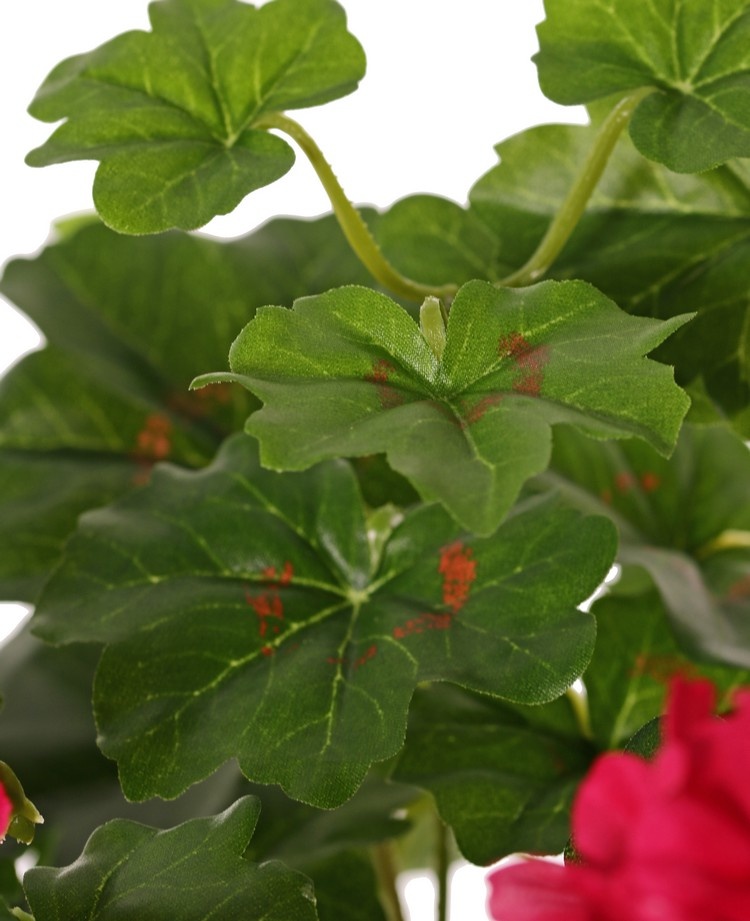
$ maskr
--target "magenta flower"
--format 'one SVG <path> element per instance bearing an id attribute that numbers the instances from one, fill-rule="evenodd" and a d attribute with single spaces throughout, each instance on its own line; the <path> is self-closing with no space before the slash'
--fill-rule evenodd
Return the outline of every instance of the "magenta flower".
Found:
<path id="1" fill-rule="evenodd" d="M 572 815 L 574 841 L 582 863 L 562 866 L 534 859 L 490 874 L 489 914 L 497 921 L 748 921 L 750 917 L 750 690 L 736 695 L 734 712 L 722 719 L 714 718 L 715 692 L 710 682 L 675 679 L 671 688 L 661 747 L 651 763 L 629 753 L 609 753 L 598 759 L 578 792 Z"/>
<path id="2" fill-rule="evenodd" d="M 14 811 L 14 806 L 4 786 L 0 781 L 0 842 L 4 839 L 7 833 Z"/>

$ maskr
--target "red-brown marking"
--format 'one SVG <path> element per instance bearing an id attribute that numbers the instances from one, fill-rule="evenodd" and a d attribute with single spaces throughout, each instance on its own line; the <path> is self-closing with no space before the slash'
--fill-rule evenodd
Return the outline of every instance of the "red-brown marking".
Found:
<path id="1" fill-rule="evenodd" d="M 724 596 L 724 600 L 731 603 L 735 603 L 745 601 L 750 595 L 750 576 L 746 576 L 731 585 Z"/>
<path id="2" fill-rule="evenodd" d="M 142 428 L 137 434 L 134 454 L 136 458 L 151 461 L 157 461 L 165 459 L 170 454 L 172 446 L 171 441 L 172 421 L 167 417 L 157 412 L 148 416 Z"/>
<path id="3" fill-rule="evenodd" d="M 265 645 L 260 650 L 262 655 L 266 657 L 273 656 L 275 651 L 271 646 Z"/>
<path id="4" fill-rule="evenodd" d="M 215 407 L 229 404 L 232 400 L 233 385 L 228 383 L 214 383 L 193 391 L 185 393 L 181 392 L 172 392 L 167 398 L 167 405 L 172 409 L 194 418 L 202 418 L 211 412 Z"/>
<path id="5" fill-rule="evenodd" d="M 464 417 L 461 421 L 460 425 L 462 429 L 472 425 L 481 420 L 489 409 L 499 404 L 503 400 L 503 395 L 498 392 L 493 394 L 488 394 L 479 399 L 473 406 L 469 406 L 468 400 L 461 401 L 461 409 Z"/>
<path id="6" fill-rule="evenodd" d="M 352 667 L 356 670 L 364 665 L 377 655 L 377 645 L 373 644 L 358 658 L 354 662 Z M 326 658 L 327 664 L 348 667 L 350 660 L 345 657 L 334 657 L 330 656 Z"/>
<path id="7" fill-rule="evenodd" d="M 646 676 L 660 684 L 669 685 L 672 679 L 678 676 L 688 679 L 698 678 L 698 671 L 690 664 L 685 662 L 675 655 L 656 655 L 652 656 L 641 653 L 636 657 L 633 667 L 630 672 L 630 677 Z"/>
<path id="8" fill-rule="evenodd" d="M 269 619 L 284 621 L 284 613 L 283 602 L 278 593 L 278 589 L 292 581 L 293 575 L 293 567 L 290 561 L 286 561 L 279 576 L 275 567 L 266 567 L 262 572 L 264 583 L 264 590 L 259 593 L 253 593 L 248 586 L 245 590 L 245 598 L 247 603 L 254 611 L 258 619 L 258 634 L 261 639 L 265 638 L 270 631 L 277 636 L 280 632 L 280 625 L 269 623 Z M 261 653 L 266 656 L 272 654 L 274 650 L 268 646 L 261 647 Z"/>
<path id="9" fill-rule="evenodd" d="M 624 494 L 630 491 L 635 485 L 635 479 L 631 473 L 623 471 L 617 474 L 614 481 L 614 484 L 617 491 Z"/>
<path id="10" fill-rule="evenodd" d="M 463 607 L 468 598 L 472 584 L 476 578 L 476 561 L 472 559 L 473 551 L 457 541 L 441 550 L 438 566 L 438 571 L 443 577 L 442 592 L 443 602 L 455 614 Z"/>
<path id="11" fill-rule="evenodd" d="M 520 333 L 516 331 L 500 337 L 498 341 L 498 355 L 502 358 L 513 358 L 521 374 L 513 383 L 513 390 L 519 394 L 536 397 L 540 396 L 544 378 L 544 369 L 549 360 L 549 349 L 545 346 L 534 346 Z"/>
<path id="12" fill-rule="evenodd" d="M 449 613 L 437 614 L 430 612 L 426 612 L 394 628 L 392 636 L 397 639 L 402 639 L 407 636 L 424 633 L 429 630 L 445 630 L 450 628 L 454 617 Z"/>
<path id="13" fill-rule="evenodd" d="M 660 476 L 653 472 L 647 471 L 642 474 L 640 478 L 640 483 L 643 490 L 648 493 L 656 491 L 661 486 L 661 480 Z"/>
<path id="14" fill-rule="evenodd" d="M 613 497 L 611 489 L 605 489 L 600 492 L 600 496 L 603 502 L 608 505 L 611 505 L 613 501 Z"/>
<path id="15" fill-rule="evenodd" d="M 363 378 L 367 381 L 375 384 L 378 397 L 382 408 L 389 409 L 402 405 L 404 401 L 403 395 L 389 383 L 390 374 L 397 369 L 392 363 L 385 359 L 379 359 L 373 362 L 372 371 Z"/>

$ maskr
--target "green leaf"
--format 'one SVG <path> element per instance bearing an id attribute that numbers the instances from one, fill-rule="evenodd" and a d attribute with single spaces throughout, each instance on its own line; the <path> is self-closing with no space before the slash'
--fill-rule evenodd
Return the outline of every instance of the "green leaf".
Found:
<path id="1" fill-rule="evenodd" d="M 672 678 L 678 674 L 692 679 L 702 676 L 710 679 L 723 693 L 723 702 L 727 704 L 734 690 L 750 681 L 750 673 L 732 668 L 711 667 L 689 658 L 680 650 L 670 629 L 664 605 L 658 594 L 653 590 L 644 594 L 626 595 L 613 594 L 599 600 L 592 609 L 597 619 L 597 643 L 592 660 L 584 676 L 593 731 L 597 742 L 604 748 L 619 748 L 648 721 L 660 716 L 664 710 L 666 692 Z"/>
<path id="2" fill-rule="evenodd" d="M 750 169 L 741 161 L 698 176 L 678 175 L 642 158 L 626 139 L 620 142 L 573 235 L 551 269 L 556 278 L 580 278 L 589 281 L 629 313 L 665 319 L 693 310 L 697 316 L 662 345 L 654 357 L 675 367 L 676 380 L 683 386 L 699 378 L 723 412 L 750 430 L 746 417 L 750 394 L 748 267 L 750 260 Z M 472 209 L 495 237 L 498 250 L 497 273 L 503 277 L 526 262 L 559 209 L 592 144 L 597 128 L 553 125 L 534 128 L 496 146 L 500 163 L 479 180 L 470 193 Z"/>
<path id="3" fill-rule="evenodd" d="M 306 872 L 313 879 L 318 917 L 322 921 L 388 921 L 378 897 L 377 881 L 370 861 L 365 854 L 356 852 L 344 852 L 324 860 L 315 860 Z"/>
<path id="4" fill-rule="evenodd" d="M 594 437 L 642 437 L 667 454 L 671 449 L 689 401 L 673 383 L 671 371 L 642 357 L 685 321 L 682 317 L 663 324 L 628 317 L 587 284 L 546 282 L 523 290 L 501 289 L 477 280 L 461 287 L 450 312 L 444 358 L 439 362 L 410 315 L 383 294 L 353 286 L 296 301 L 292 311 L 276 307 L 262 308 L 234 343 L 230 352 L 231 374 L 206 375 L 193 386 L 219 381 L 239 381 L 264 401 L 264 408 L 250 417 L 245 429 L 260 439 L 262 464 L 273 469 L 300 470 L 326 458 L 385 451 L 393 468 L 408 478 L 426 501 L 437 497 L 462 525 L 478 534 L 491 534 L 511 507 L 524 481 L 548 465 L 551 424 L 570 421 Z"/>
<path id="5" fill-rule="evenodd" d="M 246 775 L 261 783 L 278 783 L 293 797 L 325 808 L 337 805 L 355 793 L 371 764 L 394 755 L 402 746 L 408 705 L 416 682 L 442 679 L 512 700 L 538 704 L 560 695 L 586 666 L 593 643 L 591 616 L 574 609 L 600 582 L 614 555 L 613 531 L 604 519 L 581 519 L 546 502 L 519 509 L 492 539 L 467 537 L 438 506 L 423 507 L 407 515 L 388 541 L 378 567 L 373 569 L 364 513 L 353 473 L 344 461 L 289 477 L 261 470 L 252 440 L 238 435 L 206 471 L 191 474 L 172 467 L 158 467 L 149 486 L 105 510 L 87 514 L 37 607 L 36 631 L 50 641 L 107 643 L 95 682 L 95 707 L 103 752 L 118 761 L 123 790 L 130 799 L 175 796 L 234 756 Z"/>
<path id="6" fill-rule="evenodd" d="M 625 747 L 625 751 L 631 752 L 640 756 L 646 759 L 652 758 L 656 753 L 661 743 L 661 722 L 660 718 L 654 718 L 639 729 L 631 738 Z"/>
<path id="7" fill-rule="evenodd" d="M 641 567 L 646 570 L 662 596 L 672 626 L 681 644 L 692 654 L 742 668 L 750 668 L 750 453 L 743 442 L 723 426 L 685 426 L 673 457 L 668 462 L 642 443 L 594 444 L 568 429 L 557 429 L 551 470 L 536 483 L 565 496 L 573 505 L 589 513 L 607 513 L 617 525 L 620 535 L 619 560 L 626 568 Z"/>
<path id="8" fill-rule="evenodd" d="M 262 118 L 274 112 L 317 105 L 351 93 L 365 72 L 364 54 L 357 40 L 347 32 L 344 10 L 332 0 L 273 0 L 259 9 L 237 0 L 163 0 L 150 5 L 152 32 L 128 31 L 91 52 L 62 61 L 46 78 L 30 107 L 31 114 L 47 123 L 67 119 L 44 144 L 27 155 L 29 165 L 41 166 L 78 159 L 101 160 L 94 183 L 94 200 L 101 217 L 112 229 L 131 234 L 153 233 L 176 227 L 191 230 L 232 209 L 249 193 L 282 177 L 292 166 L 295 154 L 285 141 L 260 129 Z"/>
<path id="9" fill-rule="evenodd" d="M 27 872 L 23 883 L 32 911 L 43 921 L 69 921 L 74 918 L 108 921 L 118 918 L 169 918 L 178 921 L 207 921 L 218 916 L 263 918 L 269 921 L 313 921 L 317 918 L 311 886 L 304 877 L 276 862 L 254 864 L 241 858 L 257 822 L 259 803 L 247 796 L 219 815 L 189 821 L 164 831 L 124 820 L 113 820 L 94 832 L 79 859 L 66 868 L 38 867 Z"/>
<path id="10" fill-rule="evenodd" d="M 58 557 L 60 548 L 83 510 L 100 505 L 145 481 L 155 460 L 166 457 L 178 463 L 196 467 L 210 459 L 224 436 L 240 427 L 253 403 L 242 387 L 209 387 L 197 401 L 188 391 L 188 383 L 199 369 L 224 362 L 234 333 L 261 303 L 298 296 L 347 281 L 366 281 L 366 272 L 351 255 L 333 218 L 311 221 L 274 220 L 253 235 L 227 243 L 175 233 L 143 238 L 127 238 L 94 223 L 73 231 L 32 259 L 18 259 L 7 265 L 0 290 L 39 326 L 50 346 L 24 359 L 0 383 L 0 591 L 1 597 L 32 601 Z M 377 227 L 375 215 L 367 217 Z"/>
<path id="11" fill-rule="evenodd" d="M 750 56 L 750 12 L 746 0 L 705 0 L 701 3 L 679 3 L 674 0 L 654 0 L 648 3 L 617 0 L 602 4 L 596 0 L 545 0 L 546 20 L 537 28 L 541 51 L 535 56 L 542 90 L 553 101 L 565 104 L 585 103 L 605 96 L 651 86 L 657 90 L 642 101 L 633 115 L 630 132 L 637 147 L 646 156 L 682 173 L 707 170 L 733 157 L 750 157 L 750 103 L 748 99 Z"/>
<path id="12" fill-rule="evenodd" d="M 438 686 L 418 691 L 412 703 L 405 747 L 394 772 L 394 778 L 426 788 L 434 795 L 440 815 L 453 828 L 460 851 L 473 863 L 487 865 L 517 851 L 552 854 L 561 852 L 570 834 L 569 813 L 572 798 L 594 755 L 592 747 L 587 742 L 535 725 L 531 708 L 516 708 L 448 686 Z M 568 704 L 562 699 L 547 707 L 556 714 Z"/>

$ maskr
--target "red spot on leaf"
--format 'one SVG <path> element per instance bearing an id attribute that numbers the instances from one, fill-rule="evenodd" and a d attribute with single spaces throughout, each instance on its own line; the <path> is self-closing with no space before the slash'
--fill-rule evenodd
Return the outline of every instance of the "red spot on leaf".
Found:
<path id="1" fill-rule="evenodd" d="M 374 383 L 382 409 L 391 409 L 403 404 L 404 398 L 400 392 L 389 383 L 390 374 L 397 369 L 389 360 L 379 359 L 374 361 L 370 373 L 365 376 L 364 380 Z"/>
<path id="2" fill-rule="evenodd" d="M 498 341 L 498 353 L 501 358 L 513 358 L 520 373 L 513 384 L 513 390 L 519 394 L 536 397 L 540 396 L 544 378 L 544 369 L 549 359 L 549 349 L 545 346 L 534 346 L 519 332 L 515 331 L 500 337 Z"/>
<path id="3" fill-rule="evenodd" d="M 443 577 L 442 591 L 443 603 L 455 613 L 461 609 L 468 598 L 472 584 L 476 578 L 476 561 L 472 559 L 473 553 L 472 549 L 466 547 L 460 542 L 455 542 L 441 550 L 438 567 L 438 571 Z"/>
<path id="4" fill-rule="evenodd" d="M 730 603 L 744 602 L 750 595 L 750 576 L 746 576 L 731 585 L 724 596 L 724 600 Z"/>
<path id="5" fill-rule="evenodd" d="M 269 657 L 274 655 L 274 649 L 270 646 L 266 645 L 261 648 L 261 654 L 265 657 Z"/>
<path id="6" fill-rule="evenodd" d="M 193 418 L 202 418 L 209 414 L 215 407 L 227 405 L 232 402 L 233 385 L 228 383 L 213 383 L 194 391 L 184 392 L 173 392 L 167 398 L 167 404 L 170 408 Z"/>
<path id="7" fill-rule="evenodd" d="M 640 478 L 640 484 L 644 491 L 648 493 L 656 491 L 661 486 L 661 478 L 654 472 L 647 471 L 642 474 Z"/>
<path id="8" fill-rule="evenodd" d="M 142 428 L 136 436 L 136 446 L 134 454 L 138 457 L 154 461 L 163 460 L 171 453 L 171 441 L 172 423 L 170 419 L 162 414 L 155 413 L 148 416 Z"/>
<path id="9" fill-rule="evenodd" d="M 499 404 L 503 400 L 503 395 L 499 393 L 485 395 L 470 407 L 467 401 L 462 401 L 461 407 L 464 414 L 464 418 L 461 423 L 461 428 L 465 428 L 472 425 L 481 420 L 489 409 Z"/>
<path id="10" fill-rule="evenodd" d="M 642 653 L 636 657 L 633 667 L 630 672 L 630 677 L 646 676 L 660 684 L 669 685 L 673 678 L 679 676 L 689 680 L 700 676 L 695 667 L 674 655 L 649 655 Z"/>
<path id="11" fill-rule="evenodd" d="M 425 612 L 407 621 L 402 625 L 395 627 L 392 634 L 394 638 L 401 639 L 407 636 L 424 633 L 429 630 L 446 630 L 450 628 L 452 624 L 453 618 L 452 614 L 437 614 L 430 612 Z"/>
<path id="12" fill-rule="evenodd" d="M 353 666 L 354 670 L 360 668 L 377 655 L 377 645 L 373 644 L 360 656 L 354 661 Z M 326 662 L 331 665 L 341 666 L 347 668 L 351 660 L 345 657 L 334 657 L 330 656 L 326 658 Z"/>
<path id="13" fill-rule="evenodd" d="M 614 481 L 614 484 L 617 491 L 624 494 L 630 491 L 635 485 L 635 478 L 631 473 L 623 471 L 617 474 Z"/>
<path id="14" fill-rule="evenodd" d="M 279 576 L 274 566 L 266 567 L 262 572 L 264 590 L 257 592 L 245 587 L 245 600 L 255 613 L 258 621 L 258 634 L 261 639 L 265 638 L 269 632 L 269 627 L 273 634 L 280 634 L 280 628 L 279 624 L 271 624 L 271 620 L 284 621 L 283 601 L 277 590 L 283 586 L 289 584 L 293 577 L 293 567 L 290 561 L 286 561 Z M 270 655 L 264 650 L 269 649 L 273 652 L 272 647 L 262 647 L 261 652 L 265 655 Z"/>
<path id="15" fill-rule="evenodd" d="M 613 497 L 611 489 L 605 489 L 600 492 L 600 496 L 603 502 L 608 505 L 612 505 Z"/>

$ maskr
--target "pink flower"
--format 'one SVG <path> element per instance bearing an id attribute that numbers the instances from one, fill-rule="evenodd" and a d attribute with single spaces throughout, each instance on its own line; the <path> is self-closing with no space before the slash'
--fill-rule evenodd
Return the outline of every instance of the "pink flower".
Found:
<path id="1" fill-rule="evenodd" d="M 7 832 L 14 812 L 14 806 L 4 786 L 0 781 L 0 841 L 3 840 Z"/>
<path id="2" fill-rule="evenodd" d="M 736 694 L 735 710 L 724 719 L 714 718 L 715 693 L 711 683 L 678 678 L 672 683 L 660 750 L 651 763 L 626 753 L 604 754 L 595 764 L 579 790 L 572 816 L 574 841 L 582 863 L 562 866 L 534 859 L 490 874 L 489 912 L 496 921 L 748 921 L 750 917 L 750 690 Z"/>

